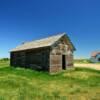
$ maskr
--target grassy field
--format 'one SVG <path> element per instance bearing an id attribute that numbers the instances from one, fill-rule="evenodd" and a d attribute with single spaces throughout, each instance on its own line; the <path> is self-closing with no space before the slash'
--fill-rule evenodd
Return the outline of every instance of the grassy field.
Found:
<path id="1" fill-rule="evenodd" d="M 63 71 L 60 73 L 53 75 L 48 74 L 48 73 L 33 71 L 28 69 L 16 68 L 11 68 L 9 65 L 9 61 L 3 61 L 1 62 L 0 63 L 0 100 L 100 100 L 100 71 L 90 69 L 80 68 L 76 68 L 73 70 L 69 70 Z"/>
<path id="2" fill-rule="evenodd" d="M 93 63 L 89 60 L 91 59 L 76 59 L 75 58 L 74 63 L 85 64 L 100 64 L 100 62 L 96 63 Z"/>

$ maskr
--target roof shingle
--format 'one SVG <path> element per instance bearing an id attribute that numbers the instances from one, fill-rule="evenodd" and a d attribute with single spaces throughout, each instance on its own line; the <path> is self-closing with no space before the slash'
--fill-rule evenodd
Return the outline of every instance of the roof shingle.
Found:
<path id="1" fill-rule="evenodd" d="M 20 51 L 25 50 L 38 48 L 43 47 L 47 47 L 52 45 L 53 44 L 63 36 L 65 35 L 65 33 L 61 33 L 63 34 L 60 34 L 46 38 L 38 40 L 36 40 L 31 42 L 27 42 L 22 44 L 11 50 L 11 52 Z"/>

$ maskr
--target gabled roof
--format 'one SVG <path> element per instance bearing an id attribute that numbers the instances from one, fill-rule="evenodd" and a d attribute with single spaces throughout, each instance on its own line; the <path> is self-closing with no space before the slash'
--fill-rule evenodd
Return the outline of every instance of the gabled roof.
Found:
<path id="1" fill-rule="evenodd" d="M 99 53 L 100 55 L 100 51 L 95 51 L 91 53 L 91 57 L 96 57 Z"/>
<path id="2" fill-rule="evenodd" d="M 38 40 L 33 41 L 31 42 L 27 42 L 22 44 L 11 50 L 11 52 L 21 51 L 30 49 L 34 49 L 44 47 L 50 47 L 51 46 L 62 37 L 65 35 L 66 35 L 66 33 L 62 33 L 62 34 L 55 35 L 50 37 Z M 71 41 L 70 42 L 72 45 L 74 49 L 75 49 Z"/>

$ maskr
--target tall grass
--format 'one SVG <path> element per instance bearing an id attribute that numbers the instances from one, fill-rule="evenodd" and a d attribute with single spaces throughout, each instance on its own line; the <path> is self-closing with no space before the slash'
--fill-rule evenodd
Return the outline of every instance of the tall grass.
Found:
<path id="1" fill-rule="evenodd" d="M 48 73 L 34 71 L 29 69 L 19 68 L 14 68 L 10 67 L 8 62 L 3 63 L 0 63 L 0 100 L 99 100 L 100 98 L 100 71 L 90 69 L 80 68 L 75 68 L 75 70 L 67 70 L 57 74 L 51 75 Z"/>

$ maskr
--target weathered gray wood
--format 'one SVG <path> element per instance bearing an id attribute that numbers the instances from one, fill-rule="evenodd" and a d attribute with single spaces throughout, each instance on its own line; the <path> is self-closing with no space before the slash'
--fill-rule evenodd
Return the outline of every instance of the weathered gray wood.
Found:
<path id="1" fill-rule="evenodd" d="M 73 49 L 65 37 L 63 37 L 57 41 L 50 47 L 40 48 L 28 50 L 21 51 L 15 52 L 11 52 L 11 63 L 10 61 L 11 66 L 17 66 L 29 68 L 36 70 L 41 70 L 51 72 L 57 72 L 63 70 L 61 69 L 66 69 L 72 67 L 73 67 Z M 63 62 L 63 56 L 65 56 L 65 68 L 63 68 L 64 65 L 63 64 L 64 60 Z"/>

